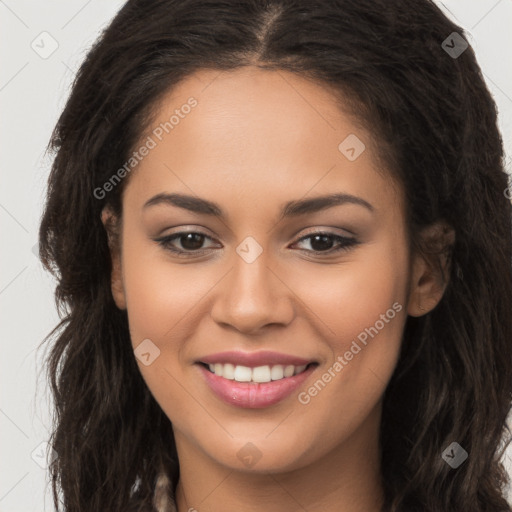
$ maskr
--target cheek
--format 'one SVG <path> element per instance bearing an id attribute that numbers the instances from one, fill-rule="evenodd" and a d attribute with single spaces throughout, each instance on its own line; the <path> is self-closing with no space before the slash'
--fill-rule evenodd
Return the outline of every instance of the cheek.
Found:
<path id="1" fill-rule="evenodd" d="M 346 322 L 337 322 L 337 336 L 330 339 L 333 356 L 319 371 L 316 377 L 297 395 L 297 400 L 301 405 L 302 411 L 300 420 L 305 428 L 309 427 L 321 438 L 327 447 L 335 445 L 341 439 L 350 437 L 377 409 L 396 366 L 400 351 L 402 332 L 405 321 L 404 307 L 396 301 L 395 306 L 386 304 L 378 315 L 368 313 L 367 318 L 352 318 L 348 315 Z M 382 313 L 385 320 L 380 319 Z"/>
<path id="2" fill-rule="evenodd" d="M 153 247 L 146 242 L 126 237 L 123 249 L 123 276 L 131 341 L 140 372 L 153 396 L 167 415 L 179 424 L 183 419 L 189 417 L 192 405 L 189 392 L 183 388 L 183 352 L 187 345 L 186 341 L 198 323 L 194 321 L 195 309 L 215 283 L 215 278 L 204 271 L 199 279 L 197 267 L 194 271 L 194 265 L 176 265 L 171 263 L 157 246 Z M 149 357 L 144 360 L 144 353 L 149 353 Z"/>
<path id="3" fill-rule="evenodd" d="M 170 262 L 155 242 L 154 246 L 135 238 L 126 240 L 124 247 L 123 270 L 124 283 L 130 329 L 133 345 L 135 346 L 144 338 L 154 339 L 157 344 L 175 337 L 186 323 L 187 315 L 193 313 L 193 308 L 198 304 L 215 282 L 214 277 L 208 278 L 208 273 L 202 272 L 198 278 L 199 272 L 196 266 L 184 264 L 179 266 Z"/>
<path id="4" fill-rule="evenodd" d="M 368 329 L 377 325 L 380 338 L 388 338 L 394 342 L 400 339 L 403 326 L 402 316 L 398 310 L 405 310 L 405 303 L 407 295 L 408 275 L 407 252 L 403 246 L 396 250 L 391 241 L 377 244 L 348 256 L 341 263 L 314 266 L 309 264 L 307 271 L 294 269 L 281 269 L 286 281 L 306 307 L 303 311 L 317 327 L 318 334 L 328 341 L 330 348 L 337 354 L 342 354 L 350 348 L 352 342 L 358 335 L 363 342 Z"/>
<path id="5" fill-rule="evenodd" d="M 364 257 L 355 258 L 348 264 L 332 270 L 335 274 L 322 278 L 309 292 L 309 307 L 319 315 L 328 329 L 324 330 L 324 338 L 332 351 L 332 356 L 319 371 L 317 378 L 297 398 L 304 407 L 304 422 L 313 417 L 318 425 L 338 425 L 338 431 L 324 427 L 321 435 L 335 443 L 338 432 L 348 433 L 357 428 L 377 405 L 383 394 L 396 366 L 401 346 L 401 340 L 406 318 L 407 256 L 405 249 L 401 252 L 375 247 L 373 251 L 368 251 Z"/>

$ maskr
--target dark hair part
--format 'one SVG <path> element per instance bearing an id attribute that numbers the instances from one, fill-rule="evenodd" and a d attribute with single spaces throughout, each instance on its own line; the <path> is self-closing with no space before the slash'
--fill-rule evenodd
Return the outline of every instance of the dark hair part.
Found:
<path id="1" fill-rule="evenodd" d="M 448 287 L 439 305 L 426 316 L 407 319 L 399 363 L 385 393 L 381 437 L 385 509 L 393 512 L 432 511 L 470 512 L 511 510 L 503 496 L 506 474 L 500 460 L 512 388 L 512 273 L 511 204 L 505 195 L 507 180 L 495 106 L 471 48 L 454 59 L 440 45 L 452 32 L 465 33 L 428 0 L 176 0 L 129 0 L 90 50 L 76 77 L 70 96 L 49 143 L 55 154 L 40 231 L 40 254 L 44 265 L 58 277 L 55 299 L 63 320 L 47 337 L 56 339 L 48 361 L 48 376 L 55 402 L 55 428 L 50 441 L 59 455 L 50 467 L 55 505 L 59 511 L 59 488 L 66 512 L 155 510 L 154 497 L 158 474 L 166 474 L 174 488 L 180 475 L 171 424 L 142 380 L 131 346 L 126 312 L 117 309 L 110 290 L 111 262 L 107 236 L 99 215 L 107 203 L 121 218 L 122 193 L 128 177 L 100 201 L 93 195 L 125 162 L 151 120 L 152 110 L 161 98 L 181 80 L 200 68 L 228 70 L 247 65 L 294 72 L 334 88 L 347 100 L 382 148 L 389 174 L 403 185 L 407 201 L 407 220 L 414 248 L 436 257 L 435 248 L 421 243 L 421 229 L 442 219 L 455 230 Z M 470 454 L 466 462 L 454 471 L 441 457 L 442 451 L 455 440 Z"/>

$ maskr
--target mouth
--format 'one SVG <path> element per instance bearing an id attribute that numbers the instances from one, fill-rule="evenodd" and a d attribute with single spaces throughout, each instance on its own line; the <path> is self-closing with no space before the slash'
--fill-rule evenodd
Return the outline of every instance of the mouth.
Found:
<path id="1" fill-rule="evenodd" d="M 291 395 L 306 381 L 320 364 L 313 362 L 303 365 L 263 365 L 255 367 L 251 367 L 229 363 L 209 363 L 199 362 L 194 365 L 198 368 L 209 390 L 224 403 L 241 408 L 259 409 L 271 406 L 280 402 Z"/>
<path id="2" fill-rule="evenodd" d="M 295 376 L 305 372 L 308 368 L 319 365 L 315 362 L 303 365 L 283 365 L 279 364 L 271 365 L 264 365 L 255 367 L 251 367 L 242 365 L 235 365 L 231 363 L 220 363 L 210 364 L 199 362 L 205 369 L 217 376 L 225 379 L 243 383 L 249 383 L 256 384 L 277 381 Z"/>

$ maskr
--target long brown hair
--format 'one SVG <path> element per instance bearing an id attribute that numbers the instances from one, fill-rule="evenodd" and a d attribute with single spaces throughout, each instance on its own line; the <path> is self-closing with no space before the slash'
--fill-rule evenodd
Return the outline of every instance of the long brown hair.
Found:
<path id="1" fill-rule="evenodd" d="M 59 455 L 50 467 L 55 507 L 68 512 L 152 510 L 158 475 L 160 493 L 171 495 L 180 475 L 171 424 L 143 382 L 132 350 L 126 312 L 117 309 L 110 290 L 111 262 L 107 237 L 99 213 L 108 204 L 120 218 L 122 193 L 129 176 L 100 199 L 94 193 L 126 162 L 139 137 L 151 123 L 152 106 L 181 79 L 201 68 L 228 70 L 247 65 L 294 72 L 335 88 L 376 138 L 390 174 L 402 184 L 407 198 L 407 221 L 415 250 L 435 255 L 435 248 L 420 245 L 419 230 L 443 218 L 456 232 L 448 287 L 438 307 L 421 318 L 407 318 L 400 361 L 385 393 L 381 432 L 382 470 L 387 512 L 452 512 L 511 511 L 502 494 L 507 475 L 499 462 L 512 395 L 512 216 L 496 109 L 470 46 L 455 58 L 442 43 L 455 32 L 464 39 L 464 30 L 447 19 L 431 0 L 129 0 L 95 43 L 80 68 L 49 145 L 55 156 L 48 184 L 47 200 L 40 228 L 40 253 L 43 264 L 57 277 L 56 300 L 63 321 L 46 337 L 53 342 L 46 366 L 56 408 L 51 443 Z M 442 451 L 456 441 L 470 454 L 466 462 L 455 471 L 441 458 Z"/>

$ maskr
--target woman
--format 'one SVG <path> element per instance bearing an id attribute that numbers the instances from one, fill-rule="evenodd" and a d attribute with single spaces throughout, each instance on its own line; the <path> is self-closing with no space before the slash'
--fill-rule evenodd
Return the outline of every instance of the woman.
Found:
<path id="1" fill-rule="evenodd" d="M 47 366 L 57 409 L 52 444 L 58 455 L 51 467 L 55 505 L 61 490 L 63 510 L 252 511 L 511 511 L 502 493 L 506 475 L 500 462 L 512 389 L 512 270 L 511 208 L 495 107 L 463 32 L 430 1 L 320 0 L 181 1 L 129 0 L 102 35 L 82 65 L 51 142 L 55 155 L 40 232 L 41 260 L 59 279 L 55 297 L 66 313 L 57 329 Z"/>

